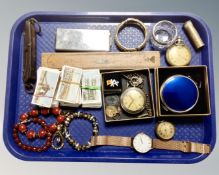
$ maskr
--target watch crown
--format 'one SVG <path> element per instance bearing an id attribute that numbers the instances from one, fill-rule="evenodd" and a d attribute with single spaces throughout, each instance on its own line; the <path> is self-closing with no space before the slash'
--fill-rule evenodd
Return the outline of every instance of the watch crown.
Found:
<path id="1" fill-rule="evenodd" d="M 175 44 L 178 45 L 184 45 L 184 42 L 181 36 L 178 36 L 176 39 Z"/>
<path id="2" fill-rule="evenodd" d="M 178 36 L 175 42 L 175 44 L 180 45 L 184 45 L 184 42 L 182 38 L 180 37 L 182 36 Z"/>

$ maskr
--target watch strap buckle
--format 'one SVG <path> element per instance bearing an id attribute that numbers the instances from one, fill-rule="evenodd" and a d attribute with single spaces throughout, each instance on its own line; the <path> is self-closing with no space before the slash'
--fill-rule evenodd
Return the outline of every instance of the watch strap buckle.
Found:
<path id="1" fill-rule="evenodd" d="M 183 152 L 191 152 L 191 148 L 193 147 L 192 144 L 192 142 L 184 141 L 182 141 L 182 145 L 181 150 Z"/>

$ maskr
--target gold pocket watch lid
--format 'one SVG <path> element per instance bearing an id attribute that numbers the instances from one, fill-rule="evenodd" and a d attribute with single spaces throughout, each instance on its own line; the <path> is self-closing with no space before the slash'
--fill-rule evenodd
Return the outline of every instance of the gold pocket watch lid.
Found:
<path id="1" fill-rule="evenodd" d="M 184 42 L 180 36 L 178 36 L 174 44 L 167 49 L 166 55 L 166 59 L 169 64 L 173 66 L 184 66 L 188 65 L 191 61 L 192 56 L 191 51 L 187 45 Z"/>

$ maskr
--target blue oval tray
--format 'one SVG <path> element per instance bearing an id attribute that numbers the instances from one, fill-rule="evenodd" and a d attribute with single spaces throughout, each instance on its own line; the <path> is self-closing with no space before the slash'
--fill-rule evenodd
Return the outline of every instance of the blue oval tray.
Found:
<path id="1" fill-rule="evenodd" d="M 86 13 L 47 12 L 33 12 L 25 15 L 18 19 L 14 25 L 11 32 L 8 63 L 7 84 L 5 101 L 4 132 L 4 142 L 9 151 L 16 157 L 23 160 L 44 161 L 66 161 L 121 162 L 134 162 L 157 163 L 195 163 L 205 159 L 208 155 L 202 155 L 194 153 L 183 153 L 178 151 L 156 150 L 155 149 L 145 154 L 140 154 L 129 148 L 106 146 L 91 149 L 84 152 L 78 152 L 74 150 L 66 143 L 63 149 L 57 151 L 51 148 L 47 152 L 36 153 L 25 151 L 19 148 L 15 143 L 12 136 L 12 129 L 14 124 L 18 122 L 20 114 L 31 109 L 31 96 L 27 94 L 24 90 L 22 79 L 23 51 L 23 31 L 25 20 L 32 17 L 36 18 L 39 21 L 42 28 L 42 35 L 37 37 L 37 66 L 41 65 L 41 52 L 54 52 L 55 40 L 55 32 L 57 27 L 68 28 L 93 29 L 106 29 L 110 30 L 111 34 L 114 34 L 116 25 L 128 17 L 132 17 L 140 19 L 148 25 L 150 29 L 157 21 L 166 19 L 176 23 L 180 34 L 192 51 L 192 60 L 191 65 L 206 65 L 208 68 L 212 115 L 208 117 L 180 118 L 170 119 L 176 126 L 176 134 L 174 139 L 179 140 L 186 140 L 207 143 L 211 144 L 212 149 L 214 147 L 216 139 L 215 104 L 213 68 L 212 47 L 212 42 L 210 30 L 204 21 L 199 17 L 192 14 L 182 13 L 119 13 L 115 12 L 99 13 L 92 12 Z M 144 132 L 154 138 L 155 138 L 154 130 L 156 119 L 129 122 L 113 125 L 109 125 L 104 122 L 103 109 L 98 110 L 85 110 L 96 116 L 99 122 L 100 128 L 100 135 L 116 135 L 133 137 L 140 132 Z M 189 41 L 182 28 L 183 23 L 189 19 L 193 21 L 206 45 L 200 52 L 196 52 Z M 81 143 L 89 138 L 91 126 L 84 122 L 75 121 L 71 126 L 70 130 L 77 138 Z M 124 28 L 122 36 L 122 40 L 130 47 L 140 41 L 143 36 L 134 28 Z M 161 56 L 161 65 L 167 67 L 163 53 Z M 45 119 L 49 123 L 54 120 L 51 116 Z M 118 51 L 114 43 L 110 51 Z M 149 43 L 144 50 L 152 50 Z M 35 141 L 35 145 L 41 144 L 40 141 Z M 23 137 L 25 143 L 26 141 Z"/>

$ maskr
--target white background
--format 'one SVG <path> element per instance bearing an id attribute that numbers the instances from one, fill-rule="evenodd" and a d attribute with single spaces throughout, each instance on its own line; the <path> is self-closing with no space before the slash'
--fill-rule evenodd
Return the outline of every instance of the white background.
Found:
<path id="1" fill-rule="evenodd" d="M 152 175 L 165 174 L 171 175 L 175 174 L 180 175 L 185 174 L 208 175 L 216 174 L 219 169 L 219 153 L 218 144 L 216 144 L 215 149 L 209 157 L 200 163 L 188 165 L 149 164 L 133 164 L 111 163 L 86 163 L 64 162 L 30 162 L 18 160 L 10 154 L 4 145 L 2 135 L 4 109 L 7 63 L 8 50 L 10 31 L 13 24 L 20 16 L 28 12 L 35 11 L 115 11 L 128 11 L 151 12 L 155 11 L 160 12 L 164 11 L 171 12 L 189 12 L 197 14 L 203 17 L 208 24 L 212 32 L 213 40 L 214 59 L 215 81 L 216 100 L 217 102 L 216 108 L 218 107 L 219 91 L 219 82 L 218 78 L 219 72 L 219 29 L 218 14 L 219 1 L 215 0 L 198 0 L 200 1 L 185 0 L 180 2 L 168 0 L 152 0 L 148 1 L 144 0 L 110 0 L 106 1 L 102 0 L 64 0 L 60 1 L 56 0 L 26 0 L 14 1 L 10 0 L 4 1 L 1 0 L 0 11 L 0 62 L 1 66 L 0 71 L 0 133 L 0 174 L 5 175 L 11 174 L 22 175 L 32 175 L 49 174 L 56 175 L 60 174 L 64 175 L 71 174 L 92 174 L 101 175 L 105 174 L 109 175 L 118 174 L 124 174 L 128 175 L 135 174 L 148 174 Z M 219 124 L 217 120 L 217 125 Z"/>

